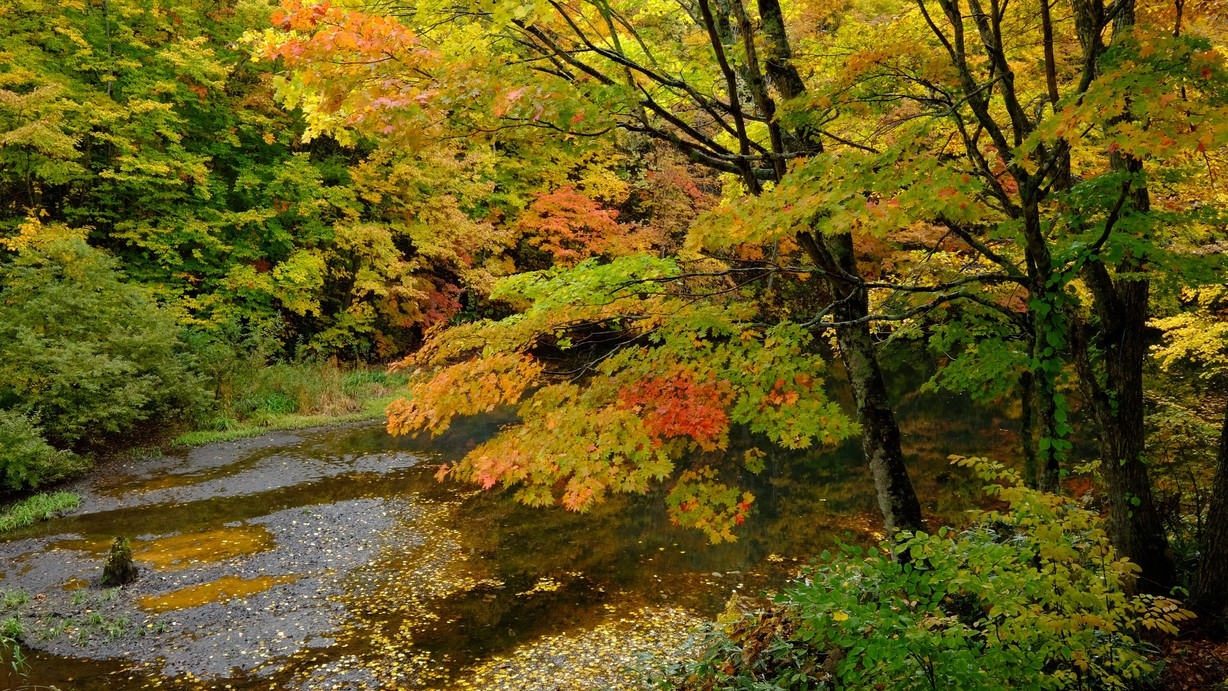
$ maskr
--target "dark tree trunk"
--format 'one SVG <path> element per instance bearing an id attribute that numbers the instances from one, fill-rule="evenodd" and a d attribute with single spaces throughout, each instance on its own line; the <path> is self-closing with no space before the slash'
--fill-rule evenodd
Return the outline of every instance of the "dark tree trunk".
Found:
<path id="1" fill-rule="evenodd" d="M 1174 570 L 1162 521 L 1153 500 L 1152 486 L 1144 457 L 1145 445 L 1143 367 L 1148 350 L 1144 335 L 1148 316 L 1149 280 L 1130 280 L 1117 282 L 1123 320 L 1120 333 L 1106 334 L 1119 340 L 1117 346 L 1105 348 L 1104 356 L 1113 398 L 1099 416 L 1103 419 L 1101 445 L 1105 466 L 1104 474 L 1109 485 L 1113 540 L 1122 552 L 1142 567 L 1143 591 L 1167 593 L 1175 583 Z"/>
<path id="2" fill-rule="evenodd" d="M 1144 335 L 1148 313 L 1149 281 L 1145 279 L 1111 280 L 1102 264 L 1093 261 L 1084 273 L 1096 299 L 1098 322 L 1094 331 L 1079 337 L 1080 378 L 1095 421 L 1110 509 L 1110 536 L 1119 553 L 1140 566 L 1139 590 L 1166 595 L 1175 584 L 1175 572 L 1163 524 L 1156 506 L 1145 458 L 1143 367 L 1148 348 Z M 1100 351 L 1098 369 L 1089 361 L 1093 337 Z"/>
<path id="3" fill-rule="evenodd" d="M 1055 320 L 1060 310 L 1061 294 L 1051 292 L 1049 287 L 1053 272 L 1051 255 L 1041 220 L 1040 201 L 1035 193 L 1025 188 L 1021 190 L 1021 205 L 1030 291 L 1036 301 L 1049 307 L 1046 313 L 1033 312 L 1028 315 L 1031 331 L 1032 355 L 1037 367 L 1032 381 L 1037 407 L 1037 419 L 1041 440 L 1037 450 L 1035 483 L 1040 490 L 1055 493 L 1060 490 L 1060 457 L 1056 445 L 1058 437 L 1056 390 L 1056 373 L 1062 361 L 1062 345 L 1067 339 L 1056 325 Z M 1051 341 L 1051 336 L 1059 337 Z"/>
<path id="4" fill-rule="evenodd" d="M 1127 254 L 1117 266 L 1117 278 L 1111 277 L 1101 260 L 1089 261 L 1082 274 L 1093 294 L 1096 319 L 1095 346 L 1100 350 L 1100 369 L 1091 369 L 1089 339 L 1084 339 L 1081 357 L 1083 382 L 1098 429 L 1103 473 L 1107 485 L 1110 513 L 1110 535 L 1117 550 L 1140 566 L 1139 590 L 1167 595 L 1176 583 L 1175 570 L 1164 526 L 1155 503 L 1145 455 L 1143 367 L 1148 351 L 1145 335 L 1149 315 L 1150 279 L 1140 275 L 1146 270 L 1139 255 Z M 1146 185 L 1133 182 L 1123 192 L 1122 214 L 1149 214 L 1150 198 Z M 1135 0 L 1122 0 L 1113 19 L 1113 40 L 1134 26 Z M 1142 161 L 1116 150 L 1108 155 L 1112 170 L 1133 174 L 1142 173 Z"/>
<path id="5" fill-rule="evenodd" d="M 878 503 L 884 518 L 885 531 L 889 536 L 899 530 L 920 531 L 923 526 L 921 510 L 904 461 L 900 443 L 900 431 L 890 403 L 867 324 L 837 327 L 836 331 L 843 362 L 848 373 L 861 430 L 861 439 L 864 453 L 872 473 Z"/>
<path id="6" fill-rule="evenodd" d="M 829 235 L 800 233 L 798 240 L 813 262 L 824 270 L 823 286 L 834 305 L 833 320 L 840 324 L 835 329 L 840 352 L 852 389 L 865 457 L 870 466 L 887 536 L 899 530 L 918 531 L 923 527 L 920 505 L 910 480 L 900 444 L 900 431 L 877 358 L 876 348 L 870 333 L 868 292 L 856 262 L 851 235 L 847 233 Z M 791 61 L 791 52 L 779 0 L 757 0 L 763 34 L 767 77 L 785 99 L 795 98 L 805 93 L 805 85 Z M 762 88 L 753 41 L 747 41 L 747 52 L 753 71 L 751 86 L 756 90 L 755 99 L 770 121 L 775 110 L 770 97 Z M 818 133 L 804 127 L 793 134 L 802 150 L 817 153 L 824 149 Z M 773 152 L 783 165 L 782 137 L 774 135 L 772 139 Z"/>
<path id="7" fill-rule="evenodd" d="M 1208 627 L 1221 627 L 1228 621 L 1228 407 L 1226 405 L 1219 446 L 1217 466 L 1208 513 L 1202 536 L 1200 564 L 1192 585 L 1190 603 L 1194 610 Z"/>
<path id="8" fill-rule="evenodd" d="M 1025 370 L 1020 377 L 1020 396 L 1021 410 L 1020 437 L 1021 451 L 1024 463 L 1024 479 L 1027 487 L 1035 489 L 1037 485 L 1038 469 L 1035 435 L 1035 385 L 1034 376 L 1031 370 Z"/>
<path id="9" fill-rule="evenodd" d="M 884 519 L 885 531 L 889 536 L 899 530 L 918 531 L 924 527 L 920 506 L 910 479 L 900 444 L 900 432 L 877 357 L 877 350 L 870 333 L 868 291 L 864 286 L 856 264 L 851 235 L 846 233 L 818 236 L 803 233 L 799 237 L 803 246 L 814 261 L 825 269 L 825 284 L 835 307 L 832 313 L 840 354 L 849 379 L 861 433 L 863 451 L 872 473 L 878 503 Z"/>
<path id="10" fill-rule="evenodd" d="M 796 97 L 805 92 L 806 87 L 796 68 L 792 63 L 792 51 L 788 40 L 781 6 L 779 0 L 758 0 L 757 4 L 764 38 L 766 70 L 768 76 L 786 100 Z"/>
<path id="11" fill-rule="evenodd" d="M 1039 453 L 1037 488 L 1043 491 L 1056 494 L 1061 492 L 1060 482 L 1061 472 L 1059 451 L 1056 445 L 1061 440 L 1057 431 L 1057 418 L 1056 391 L 1052 377 L 1041 377 L 1042 385 L 1038 388 L 1039 418 L 1042 439 L 1047 440 L 1048 447 Z"/>

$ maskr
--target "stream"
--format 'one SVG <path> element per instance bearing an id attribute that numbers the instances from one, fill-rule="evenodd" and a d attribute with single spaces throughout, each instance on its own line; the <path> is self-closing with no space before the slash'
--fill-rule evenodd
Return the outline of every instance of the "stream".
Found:
<path id="1" fill-rule="evenodd" d="M 817 553 L 840 542 L 869 542 L 880 524 L 870 480 L 856 444 L 771 457 L 766 472 L 745 482 L 757 498 L 752 515 L 734 543 L 709 546 L 701 534 L 670 525 L 660 490 L 641 496 L 616 496 L 586 514 L 521 507 L 506 493 L 434 481 L 436 468 L 495 431 L 501 419 L 474 419 L 431 441 L 391 438 L 377 422 L 266 435 L 109 464 L 75 487 L 83 502 L 71 515 L 4 535 L 0 544 L 0 590 L 9 595 L 0 618 L 16 614 L 24 624 L 28 663 L 25 675 L 0 669 L 1 688 L 120 689 L 636 689 L 632 667 L 687 648 L 693 626 L 723 610 L 730 596 L 778 589 Z M 926 514 L 954 520 L 976 500 L 978 483 L 947 464 L 948 453 L 989 454 L 1012 444 L 1014 422 L 954 398 L 914 395 L 901 404 L 901 421 Z M 115 536 L 130 537 L 141 577 L 121 590 L 98 587 L 105 554 Z"/>

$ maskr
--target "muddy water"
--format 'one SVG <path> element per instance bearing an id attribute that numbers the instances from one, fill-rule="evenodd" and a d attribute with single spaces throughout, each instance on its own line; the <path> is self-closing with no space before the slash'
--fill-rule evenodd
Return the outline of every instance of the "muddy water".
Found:
<path id="1" fill-rule="evenodd" d="M 642 656 L 683 647 L 690 625 L 719 611 L 733 592 L 754 594 L 778 586 L 813 554 L 837 541 L 869 540 L 877 522 L 870 483 L 854 446 L 770 459 L 768 472 L 745 480 L 757 497 L 756 512 L 736 543 L 709 547 L 699 535 L 670 526 L 660 494 L 615 498 L 586 515 L 519 507 L 507 495 L 434 482 L 435 467 L 493 431 L 498 420 L 475 421 L 430 444 L 388 437 L 377 424 L 288 433 L 213 445 L 111 467 L 81 487 L 83 505 L 74 514 L 7 536 L 0 544 L 0 590 L 28 592 L 31 601 L 7 606 L 23 622 L 30 660 L 26 677 L 0 670 L 0 687 L 51 686 L 67 689 L 203 688 L 409 688 L 606 689 L 635 687 L 624 669 Z M 951 516 L 970 506 L 970 483 L 946 466 L 947 453 L 983 453 L 1010 441 L 1007 422 L 946 399 L 906 399 L 905 432 L 916 458 L 919 489 L 930 513 Z M 97 586 L 106 549 L 114 536 L 129 536 L 142 576 L 135 584 L 112 591 Z"/>

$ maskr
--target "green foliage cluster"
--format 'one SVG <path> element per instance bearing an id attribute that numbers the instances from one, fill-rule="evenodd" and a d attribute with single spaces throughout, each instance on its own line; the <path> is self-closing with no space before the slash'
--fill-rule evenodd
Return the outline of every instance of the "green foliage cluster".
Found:
<path id="1" fill-rule="evenodd" d="M 498 149 L 479 141 L 438 145 L 331 135 L 312 129 L 302 110 L 285 104 L 284 64 L 253 60 L 247 33 L 270 26 L 271 4 L 262 0 L 185 4 L 170 0 L 22 1 L 0 8 L 0 267 L 0 408 L 30 420 L 5 419 L 16 440 L 5 456 L 10 473 L 42 473 L 7 481 L 4 490 L 25 490 L 52 480 L 51 464 L 67 469 L 68 458 L 45 445 L 76 449 L 177 420 L 224 434 L 318 415 L 356 415 L 388 392 L 389 382 L 356 381 L 366 369 L 334 366 L 337 360 L 380 360 L 410 351 L 435 326 L 492 312 L 486 297 L 498 278 L 526 265 L 547 267 L 555 260 L 533 244 L 566 242 L 573 229 L 612 252 L 646 248 L 654 234 L 641 222 L 632 242 L 615 206 L 652 206 L 632 199 L 633 166 L 598 139 L 543 146 L 538 138 L 505 137 Z M 662 224 L 681 229 L 701 194 L 688 192 L 662 216 Z M 656 187 L 694 189 L 684 166 L 674 165 L 668 183 Z"/>
<path id="2" fill-rule="evenodd" d="M 368 401 L 384 398 L 404 384 L 404 375 L 390 375 L 382 370 L 361 368 L 348 370 L 327 362 L 264 362 L 233 370 L 220 391 L 211 418 L 203 425 L 208 428 L 223 430 L 239 425 L 267 425 L 287 416 L 326 416 L 341 417 L 361 411 Z"/>
<path id="3" fill-rule="evenodd" d="M 37 220 L 87 230 L 89 243 L 114 255 L 131 277 L 180 310 L 179 320 L 222 338 L 233 325 L 273 331 L 281 355 L 339 356 L 350 359 L 401 355 L 420 341 L 422 332 L 481 302 L 494 279 L 542 252 L 520 241 L 526 235 L 554 242 L 548 222 L 518 226 L 515 219 L 538 198 L 560 189 L 569 190 L 589 216 L 603 220 L 589 240 L 604 242 L 620 230 L 606 204 L 625 202 L 630 191 L 613 157 L 595 155 L 605 142 L 522 146 L 507 140 L 498 151 L 461 142 L 432 149 L 359 137 L 331 137 L 311 129 L 299 109 L 278 104 L 280 65 L 252 60 L 244 34 L 270 26 L 271 3 L 255 0 L 186 5 L 168 0 L 110 0 L 106 4 L 29 0 L 0 10 L 6 30 L 0 42 L 0 246 L 15 249 L 42 233 Z"/>
<path id="4" fill-rule="evenodd" d="M 0 490 L 12 492 L 38 488 L 69 476 L 89 467 L 88 461 L 68 451 L 57 450 L 44 439 L 40 428 L 28 417 L 18 412 L 0 410 Z M 8 523 L 9 517 L 8 512 L 0 520 L 0 531 Z M 16 522 L 10 527 L 18 527 Z"/>
<path id="5" fill-rule="evenodd" d="M 38 236 L 0 263 L 0 348 L 7 354 L 0 366 L 0 493 L 30 491 L 88 469 L 87 458 L 63 449 L 84 449 L 145 428 L 163 428 L 184 423 L 221 431 L 278 424 L 288 417 L 357 414 L 405 379 L 362 368 L 346 369 L 328 361 L 280 361 L 276 327 L 267 322 L 245 327 L 232 324 L 211 331 L 181 324 L 182 312 L 158 301 L 156 292 L 126 276 L 115 257 L 88 244 L 81 234 L 57 225 L 40 225 Z"/>
<path id="6" fill-rule="evenodd" d="M 0 264 L 0 348 L 6 355 L 0 366 L 0 408 L 37 418 L 50 440 L 64 444 L 86 442 L 129 431 L 144 420 L 180 415 L 205 405 L 205 394 L 173 315 L 161 306 L 140 286 L 123 281 L 115 261 L 78 237 L 63 236 L 23 249 L 12 262 Z"/>
<path id="7" fill-rule="evenodd" d="M 0 619 L 0 656 L 7 657 L 9 664 L 15 672 L 23 672 L 27 665 L 24 654 L 20 645 L 20 639 L 25 630 L 18 616 L 13 615 Z"/>
<path id="8" fill-rule="evenodd" d="M 1099 515 L 1066 498 L 1021 487 L 1018 476 L 985 459 L 961 459 L 994 483 L 986 487 L 990 495 L 1007 503 L 1005 510 L 983 512 L 965 530 L 905 535 L 872 551 L 847 546 L 837 555 L 826 554 L 777 600 L 774 611 L 749 614 L 728 612 L 702 660 L 674 674 L 683 688 L 704 689 L 1095 689 L 1132 688 L 1155 676 L 1149 639 L 1177 632 L 1177 624 L 1193 616 L 1168 598 L 1132 594 L 1137 567 L 1115 554 Z"/>

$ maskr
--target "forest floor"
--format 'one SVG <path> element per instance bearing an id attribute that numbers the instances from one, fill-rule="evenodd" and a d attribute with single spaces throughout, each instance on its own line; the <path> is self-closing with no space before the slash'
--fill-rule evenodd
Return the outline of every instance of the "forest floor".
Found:
<path id="1" fill-rule="evenodd" d="M 1222 691 L 1228 688 L 1228 641 L 1182 638 L 1169 641 L 1163 648 L 1164 668 L 1157 687 L 1163 691 Z"/>

